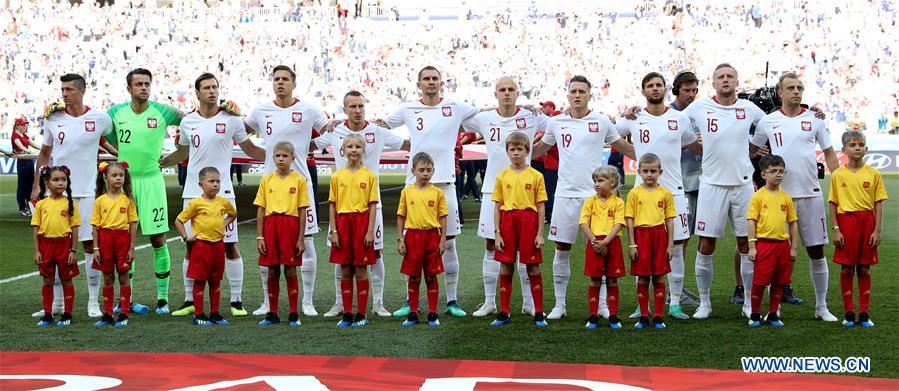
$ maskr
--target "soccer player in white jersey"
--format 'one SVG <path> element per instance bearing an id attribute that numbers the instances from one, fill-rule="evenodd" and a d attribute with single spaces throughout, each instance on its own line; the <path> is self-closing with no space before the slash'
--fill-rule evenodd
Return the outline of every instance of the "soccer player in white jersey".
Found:
<path id="1" fill-rule="evenodd" d="M 782 108 L 764 117 L 758 124 L 751 142 L 754 146 L 763 147 L 769 141 L 771 153 L 784 157 L 786 165 L 786 172 L 781 188 L 791 196 L 799 217 L 800 236 L 810 259 L 810 273 L 816 299 L 815 318 L 827 321 L 837 321 L 836 317 L 829 312 L 826 301 L 829 273 L 823 247 L 828 241 L 825 206 L 817 167 L 816 144 L 823 151 L 827 167 L 832 172 L 840 166 L 832 145 L 825 121 L 816 118 L 814 113 L 801 106 L 804 86 L 798 75 L 794 73 L 785 73 L 779 79 L 777 90 L 783 101 Z"/>
<path id="2" fill-rule="evenodd" d="M 635 159 L 633 147 L 615 132 L 612 123 L 605 114 L 591 111 L 589 107 L 592 85 L 586 77 L 578 75 L 571 78 L 568 85 L 569 112 L 549 119 L 545 134 L 534 148 L 533 156 L 540 156 L 554 145 L 558 145 L 559 153 L 559 177 L 551 219 L 549 239 L 555 242 L 556 249 L 553 261 L 554 291 L 556 303 L 547 319 L 559 319 L 566 314 L 566 292 L 570 274 L 570 256 L 572 244 L 576 242 L 579 231 L 579 218 L 584 201 L 596 193 L 593 189 L 592 172 L 598 167 L 603 165 L 602 156 L 605 146 L 609 144 L 629 157 Z M 605 302 L 604 297 L 600 296 L 601 304 Z M 608 316 L 607 308 L 602 315 Z"/>
<path id="3" fill-rule="evenodd" d="M 459 274 L 459 262 L 454 237 L 462 233 L 459 219 L 455 185 L 455 168 L 454 148 L 462 122 L 477 114 L 479 109 L 456 99 L 441 97 L 440 93 L 443 85 L 440 72 L 434 66 L 426 66 L 418 73 L 418 86 L 421 92 L 421 100 L 404 103 L 382 122 L 386 127 L 395 128 L 403 125 L 407 127 L 410 138 L 410 158 L 421 152 L 427 152 L 435 162 L 434 173 L 431 179 L 431 183 L 444 191 L 449 215 L 447 219 L 446 248 L 442 257 L 445 271 L 445 286 L 447 302 L 446 313 L 453 316 L 462 317 L 466 315 L 457 302 L 457 290 Z M 405 316 L 410 312 L 407 304 L 393 316 Z M 407 184 L 415 183 L 415 179 L 410 170 L 407 175 Z"/>
<path id="4" fill-rule="evenodd" d="M 245 120 L 248 133 L 257 132 L 264 138 L 266 154 L 263 174 L 267 174 L 276 170 L 273 160 L 273 148 L 279 141 L 287 141 L 292 143 L 297 151 L 292 168 L 305 177 L 308 183 L 312 183 L 304 152 L 309 150 L 313 130 L 323 131 L 331 128 L 330 124 L 320 109 L 310 103 L 295 98 L 292 93 L 296 87 L 296 73 L 289 67 L 282 64 L 273 68 L 272 81 L 275 99 L 256 107 Z M 306 316 L 318 316 L 313 304 L 317 257 L 312 236 L 319 231 L 313 185 L 307 188 L 311 207 L 307 209 L 305 233 L 305 250 L 302 255 L 301 272 L 303 287 L 302 310 Z M 269 270 L 265 267 L 259 267 L 262 278 L 263 296 L 265 300 L 260 308 L 253 312 L 254 315 L 264 315 L 268 311 L 267 274 Z"/>
<path id="5" fill-rule="evenodd" d="M 663 75 L 651 71 L 641 80 L 641 89 L 647 103 L 646 108 L 638 112 L 635 120 L 624 119 L 616 124 L 615 128 L 622 137 L 630 135 L 638 161 L 643 154 L 652 153 L 660 157 L 662 173 L 659 183 L 671 192 L 674 198 L 677 216 L 674 220 L 674 253 L 670 259 L 671 271 L 668 275 L 670 290 L 670 302 L 669 315 L 678 319 L 689 319 L 680 306 L 680 300 L 683 289 L 684 267 L 684 241 L 690 237 L 689 218 L 689 202 L 685 195 L 681 169 L 681 150 L 684 145 L 695 154 L 701 154 L 701 146 L 697 141 L 688 118 L 681 112 L 668 108 L 664 103 L 666 84 Z M 636 180 L 635 187 L 641 183 L 639 175 Z"/>
<path id="6" fill-rule="evenodd" d="M 90 267 L 93 260 L 94 248 L 91 232 L 90 217 L 95 197 L 98 149 L 100 145 L 112 152 L 116 151 L 103 137 L 112 132 L 112 119 L 105 111 L 92 109 L 83 103 L 83 98 L 86 91 L 86 82 L 82 76 L 75 74 L 67 74 L 60 77 L 62 99 L 65 104 L 65 110 L 56 111 L 47 117 L 43 125 L 43 142 L 37 160 L 36 168 L 47 165 L 52 157 L 53 165 L 66 166 L 71 170 L 71 184 L 72 196 L 77 205 L 82 219 L 78 234 L 83 247 L 89 297 L 87 310 L 90 317 L 98 317 L 102 315 L 98 301 L 101 278 L 101 272 Z M 54 304 L 54 308 L 62 308 L 62 288 L 57 277 L 54 297 L 58 299 L 58 305 Z M 33 184 L 32 199 L 36 198 L 39 191 L 39 175 L 35 175 L 35 180 Z M 34 316 L 43 316 L 43 311 L 38 311 Z"/>
<path id="7" fill-rule="evenodd" d="M 365 149 L 362 160 L 363 165 L 379 177 L 381 152 L 387 148 L 396 150 L 409 149 L 409 142 L 401 137 L 386 129 L 365 120 L 365 98 L 359 91 L 350 91 L 344 96 L 343 103 L 348 119 L 335 127 L 333 131 L 323 134 L 313 140 L 315 149 L 321 149 L 329 147 L 333 149 L 336 168 L 340 169 L 346 166 L 347 160 L 340 151 L 344 138 L 350 134 L 355 134 L 365 141 Z M 385 269 L 382 256 L 384 227 L 381 203 L 377 203 L 374 239 L 374 245 L 376 257 L 376 263 L 369 268 L 373 306 L 374 312 L 381 316 L 391 316 L 383 304 L 383 292 L 385 277 Z M 335 304 L 323 316 L 333 317 L 341 314 L 343 310 L 342 306 L 343 302 L 340 287 L 340 265 L 335 264 L 335 285 L 336 293 Z"/>
<path id="8" fill-rule="evenodd" d="M 549 118 L 541 113 L 536 115 L 529 110 L 523 110 L 516 105 L 519 94 L 518 84 L 510 77 L 506 76 L 499 79 L 495 85 L 495 95 L 498 101 L 498 109 L 481 112 L 463 123 L 463 128 L 466 132 L 479 134 L 483 137 L 487 150 L 487 167 L 483 182 L 482 192 L 485 200 L 490 200 L 497 175 L 511 164 L 506 149 L 506 140 L 510 134 L 517 132 L 525 134 L 530 140 L 534 141 L 536 132 L 545 130 Z M 482 268 L 486 302 L 472 315 L 476 317 L 484 317 L 496 312 L 496 291 L 500 265 L 494 258 L 495 250 L 494 202 L 482 202 L 477 235 L 486 239 L 486 248 Z M 533 316 L 534 312 L 529 280 L 524 263 L 518 263 L 518 271 L 522 288 L 523 303 L 522 312 Z M 531 164 L 529 155 L 526 163 Z"/>
<path id="9" fill-rule="evenodd" d="M 741 271 L 744 286 L 752 286 L 753 263 L 748 259 L 747 222 L 746 218 L 750 199 L 753 193 L 752 174 L 753 169 L 749 159 L 749 149 L 750 127 L 762 119 L 765 113 L 750 101 L 737 98 L 736 89 L 738 84 L 737 71 L 730 65 L 725 63 L 717 66 L 713 74 L 713 85 L 715 96 L 694 101 L 684 112 L 690 119 L 694 128 L 700 132 L 703 149 L 703 156 L 695 231 L 699 238 L 695 270 L 700 299 L 700 305 L 692 317 L 705 320 L 711 313 L 710 289 L 712 280 L 713 262 L 716 240 L 724 235 L 725 223 L 729 221 L 736 239 L 741 261 Z M 748 318 L 750 300 L 744 300 L 743 311 Z"/>
<path id="10" fill-rule="evenodd" d="M 230 169 L 233 153 L 233 144 L 237 143 L 244 152 L 252 158 L 263 160 L 266 152 L 252 143 L 249 139 L 240 116 L 224 111 L 219 105 L 219 82 L 212 73 L 203 73 L 196 80 L 194 85 L 198 101 L 198 109 L 184 116 L 179 126 L 180 136 L 176 150 L 162 158 L 161 165 L 166 166 L 177 164 L 187 158 L 189 162 L 187 169 L 187 177 L 182 195 L 184 208 L 192 200 L 201 196 L 203 192 L 199 185 L 199 171 L 207 167 L 215 167 L 222 173 Z M 247 312 L 243 309 L 241 296 L 243 283 L 244 265 L 238 246 L 238 236 L 237 223 L 233 222 L 225 226 L 225 272 L 229 282 L 231 310 L 232 316 L 246 316 Z M 182 268 L 185 293 L 185 302 L 179 310 L 173 312 L 172 316 L 186 316 L 194 313 L 193 298 L 194 281 L 187 277 L 190 248 L 186 249 Z M 230 176 L 222 176 L 219 195 L 227 199 L 236 207 L 234 191 Z M 189 235 L 191 229 L 189 222 L 184 224 Z"/>

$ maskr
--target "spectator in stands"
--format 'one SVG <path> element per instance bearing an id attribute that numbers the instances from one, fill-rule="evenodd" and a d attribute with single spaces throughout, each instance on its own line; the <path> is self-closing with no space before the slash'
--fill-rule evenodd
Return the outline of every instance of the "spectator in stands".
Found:
<path id="1" fill-rule="evenodd" d="M 889 125 L 890 129 L 889 133 L 892 134 L 899 134 L 899 111 L 894 111 L 892 119 L 890 121 Z"/>

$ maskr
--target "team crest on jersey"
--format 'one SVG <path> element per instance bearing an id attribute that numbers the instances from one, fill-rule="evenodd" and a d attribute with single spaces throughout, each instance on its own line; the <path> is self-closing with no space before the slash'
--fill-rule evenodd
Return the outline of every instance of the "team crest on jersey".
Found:
<path id="1" fill-rule="evenodd" d="M 739 120 L 745 119 L 745 110 L 740 108 L 739 108 L 737 109 L 736 110 L 736 118 Z"/>
<path id="2" fill-rule="evenodd" d="M 812 125 L 810 121 L 802 121 L 801 123 L 801 127 L 803 131 L 811 131 L 812 129 Z"/>
<path id="3" fill-rule="evenodd" d="M 590 122 L 588 126 L 589 130 L 589 132 L 594 133 L 600 132 L 599 131 L 599 123 L 597 122 Z"/>
<path id="4" fill-rule="evenodd" d="M 292 122 L 297 123 L 303 122 L 302 121 L 302 112 L 293 112 L 292 115 Z"/>
<path id="5" fill-rule="evenodd" d="M 658 201 L 658 204 L 657 204 L 659 208 L 664 208 L 664 202 L 662 201 Z"/>
<path id="6" fill-rule="evenodd" d="M 697 224 L 697 230 L 702 231 L 706 230 L 705 229 L 705 222 L 703 221 L 699 221 Z"/>
<path id="7" fill-rule="evenodd" d="M 525 118 L 520 118 L 516 119 L 516 125 L 518 129 L 523 129 L 527 127 L 527 124 Z"/>
<path id="8" fill-rule="evenodd" d="M 525 190 L 532 190 L 532 184 L 525 184 Z"/>
<path id="9" fill-rule="evenodd" d="M 781 211 L 786 212 L 787 210 L 787 206 L 786 204 L 782 204 L 781 207 Z"/>
<path id="10" fill-rule="evenodd" d="M 670 131 L 674 131 L 678 130 L 678 124 L 676 120 L 668 120 L 668 128 Z"/>
<path id="11" fill-rule="evenodd" d="M 442 113 L 444 117 L 451 117 L 452 115 L 452 111 L 450 106 L 443 106 L 442 109 Z"/>
<path id="12" fill-rule="evenodd" d="M 147 127 L 150 128 L 157 128 L 157 119 L 155 118 L 148 118 L 147 121 Z"/>
<path id="13" fill-rule="evenodd" d="M 360 184 L 360 188 L 362 189 L 366 189 L 367 188 L 367 184 L 365 182 L 361 182 Z"/>
<path id="14" fill-rule="evenodd" d="M 289 193 L 291 194 L 295 194 L 297 193 L 297 189 L 296 187 L 292 187 L 289 189 Z"/>
<path id="15" fill-rule="evenodd" d="M 375 134 L 372 132 L 367 132 L 366 134 L 365 132 L 365 137 L 366 143 L 372 144 L 375 143 Z"/>
<path id="16" fill-rule="evenodd" d="M 870 187 L 870 182 L 866 181 L 864 182 L 863 183 L 863 188 L 867 189 L 868 188 Z"/>
<path id="17" fill-rule="evenodd" d="M 124 214 L 128 212 L 127 211 L 125 207 L 120 207 L 120 213 Z"/>
<path id="18" fill-rule="evenodd" d="M 226 124 L 224 123 L 216 123 L 216 133 L 220 134 L 224 134 L 226 130 Z"/>
<path id="19" fill-rule="evenodd" d="M 435 205 L 435 201 L 431 200 L 429 200 L 428 203 L 428 207 L 434 207 Z"/>
<path id="20" fill-rule="evenodd" d="M 87 121 L 84 123 L 85 127 L 85 132 L 94 132 L 96 129 L 95 122 L 93 121 Z"/>
<path id="21" fill-rule="evenodd" d="M 607 217 L 609 217 L 614 218 L 615 214 L 614 210 L 608 210 L 607 213 Z"/>
<path id="22" fill-rule="evenodd" d="M 61 210 L 60 212 L 60 216 L 63 217 L 68 217 L 68 211 L 66 210 Z"/>
<path id="23" fill-rule="evenodd" d="M 553 226 L 551 226 L 550 229 L 550 234 L 552 235 L 556 235 L 557 233 L 557 227 Z"/>

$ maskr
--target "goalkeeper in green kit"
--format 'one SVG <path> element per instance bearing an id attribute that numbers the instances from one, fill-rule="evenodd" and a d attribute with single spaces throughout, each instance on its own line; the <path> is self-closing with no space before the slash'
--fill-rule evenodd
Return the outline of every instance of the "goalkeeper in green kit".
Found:
<path id="1" fill-rule="evenodd" d="M 154 269 L 156 278 L 157 304 L 156 313 L 161 315 L 170 313 L 168 301 L 170 266 L 170 257 L 165 233 L 169 230 L 169 224 L 165 182 L 159 166 L 159 161 L 168 127 L 179 125 L 184 114 L 172 107 L 149 100 L 152 77 L 151 71 L 139 67 L 126 75 L 127 89 L 131 97 L 131 101 L 115 105 L 107 111 L 112 118 L 114 130 L 108 138 L 111 143 L 117 144 L 118 159 L 128 163 L 132 178 L 133 193 L 138 212 L 139 224 L 142 234 L 149 237 L 154 256 Z M 132 304 L 132 311 L 145 313 L 149 310 L 139 304 Z"/>

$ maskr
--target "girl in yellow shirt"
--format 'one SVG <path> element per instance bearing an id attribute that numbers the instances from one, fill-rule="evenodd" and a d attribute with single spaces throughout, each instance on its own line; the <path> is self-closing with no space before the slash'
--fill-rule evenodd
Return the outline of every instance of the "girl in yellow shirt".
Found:
<path id="1" fill-rule="evenodd" d="M 74 246 L 78 241 L 76 228 L 80 223 L 80 216 L 71 196 L 70 171 L 66 166 L 42 166 L 39 171 L 40 195 L 44 196 L 49 188 L 50 195 L 37 202 L 32 218 L 34 249 L 34 261 L 43 280 L 42 291 L 44 314 L 37 326 L 43 327 L 53 324 L 52 310 L 54 281 L 57 271 L 63 288 L 64 302 L 64 312 L 57 326 L 67 326 L 73 323 L 72 312 L 75 290 L 71 280 L 79 274 L 76 258 L 77 251 Z"/>
<path id="2" fill-rule="evenodd" d="M 114 323 L 116 327 L 128 326 L 129 320 L 131 290 L 129 275 L 132 269 L 131 265 L 135 258 L 134 247 L 136 232 L 137 215 L 135 202 L 132 197 L 132 181 L 126 162 L 100 163 L 95 194 L 97 198 L 94 204 L 90 222 L 92 226 L 92 234 L 95 254 L 93 262 L 89 267 L 104 273 L 103 296 L 104 315 L 94 326 L 100 327 Z M 121 312 L 117 320 L 113 320 L 115 272 L 118 276 L 121 302 L 120 306 Z"/>

